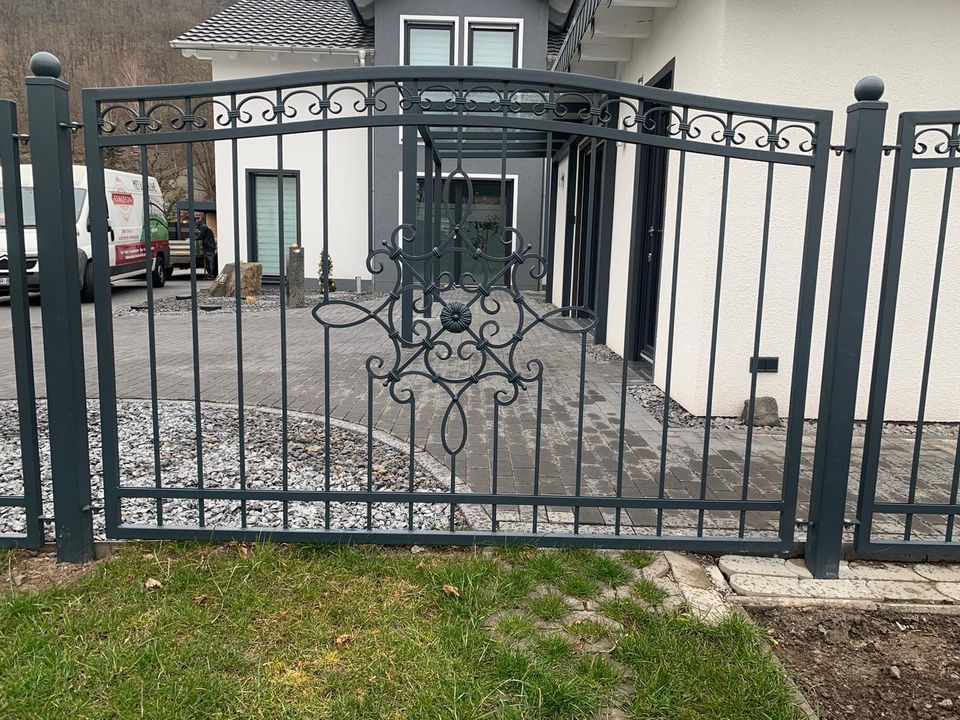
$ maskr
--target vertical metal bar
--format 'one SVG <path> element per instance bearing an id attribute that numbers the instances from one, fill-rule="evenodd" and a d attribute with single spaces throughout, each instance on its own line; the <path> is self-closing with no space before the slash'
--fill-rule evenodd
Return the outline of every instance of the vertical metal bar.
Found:
<path id="1" fill-rule="evenodd" d="M 139 150 L 141 173 L 141 196 L 143 205 L 142 224 L 146 272 L 145 271 L 147 307 L 148 354 L 154 472 L 154 484 L 159 490 L 162 486 L 160 446 L 159 410 L 156 359 L 156 341 L 153 288 L 151 272 L 153 261 L 150 219 L 149 165 L 146 145 L 140 145 Z M 162 524 L 162 498 L 156 498 L 156 509 L 158 524 Z M 146 115 L 145 101 L 141 99 L 138 103 L 138 112 L 142 118 Z M 147 131 L 147 126 L 143 125 L 140 131 L 144 135 Z"/>
<path id="2" fill-rule="evenodd" d="M 428 254 L 434 245 L 432 216 L 434 211 L 434 170 L 435 166 L 431 151 L 432 145 L 429 140 L 425 137 L 424 154 L 424 168 L 423 201 L 424 210 L 423 223 L 423 229 L 424 235 L 421 253 Z M 434 279 L 434 257 L 431 252 L 426 261 L 425 276 L 428 283 L 432 283 Z M 427 318 L 432 316 L 433 292 L 426 294 L 423 300 L 424 312 Z"/>
<path id="3" fill-rule="evenodd" d="M 409 228 L 416 228 L 417 152 L 417 127 L 413 125 L 405 125 L 402 132 L 403 147 L 402 152 L 402 223 Z M 413 283 L 409 273 L 403 273 L 401 267 L 401 339 L 405 342 L 411 342 L 413 333 Z M 410 229 L 400 233 L 399 242 L 402 250 L 407 251 L 402 247 Z M 412 93 L 411 97 L 416 98 L 416 90 L 409 83 L 403 90 L 407 93 Z M 414 98 L 410 112 L 417 112 L 417 104 Z"/>
<path id="4" fill-rule="evenodd" d="M 949 504 L 955 506 L 958 501 L 958 489 L 960 489 L 960 433 L 958 433 L 958 439 L 955 454 Z M 945 542 L 949 543 L 953 541 L 956 513 L 951 512 L 947 518 Z"/>
<path id="5" fill-rule="evenodd" d="M 202 404 L 200 376 L 199 335 L 198 300 L 196 254 L 197 230 L 195 216 L 193 143 L 189 141 L 186 145 L 186 165 L 188 216 L 188 233 L 190 240 L 191 323 L 194 398 L 195 416 L 195 445 L 197 457 L 197 487 L 202 490 L 204 486 L 202 428 Z M 205 505 L 202 497 L 198 501 L 199 526 L 205 526 Z M 192 114 L 192 102 L 189 97 L 184 99 L 184 114 Z M 162 515 L 158 514 L 158 525 L 162 525 Z"/>
<path id="6" fill-rule="evenodd" d="M 367 185 L 368 189 L 367 200 L 367 230 L 368 256 L 373 252 L 374 246 L 374 200 L 375 196 L 374 147 L 374 127 L 367 127 Z M 374 115 L 375 103 L 374 99 L 375 85 L 371 80 L 367 85 L 367 97 L 371 99 L 367 106 L 367 114 L 370 118 Z"/>
<path id="7" fill-rule="evenodd" d="M 240 171 L 238 157 L 238 140 L 234 137 L 231 141 L 231 179 L 233 234 L 234 243 L 235 293 L 237 378 L 238 426 L 238 450 L 239 478 L 241 493 L 246 491 L 246 459 L 244 399 L 242 313 L 242 298 L 240 278 L 241 249 L 240 241 L 239 179 Z M 231 128 L 237 128 L 237 102 L 235 93 L 230 95 L 231 121 Z M 247 497 L 242 497 L 240 502 L 241 516 L 241 527 L 247 528 Z"/>
<path id="8" fill-rule="evenodd" d="M 723 164 L 721 199 L 713 306 L 710 352 L 708 371 L 707 392 L 704 423 L 704 436 L 699 499 L 705 501 L 708 482 L 710 441 L 712 425 L 712 410 L 716 363 L 724 252 L 730 169 L 730 158 L 725 156 Z M 704 525 L 704 511 L 702 507 L 698 512 L 697 536 L 702 538 Z M 725 126 L 730 129 L 733 125 L 733 113 L 726 113 Z M 732 136 L 727 135 L 724 145 L 730 147 Z"/>
<path id="9" fill-rule="evenodd" d="M 492 465 L 491 488 L 491 494 L 496 496 L 498 491 L 498 484 L 499 474 L 498 470 L 499 458 L 499 418 L 501 405 L 495 392 L 494 397 L 494 412 L 492 434 L 493 432 Z M 491 506 L 491 532 L 497 532 L 497 510 L 498 506 L 495 501 Z"/>
<path id="10" fill-rule="evenodd" d="M 641 225 L 645 193 L 641 190 L 646 187 L 645 159 L 646 147 L 636 143 L 635 150 L 632 199 L 630 247 L 628 257 L 626 306 L 624 314 L 623 352 L 621 366 L 620 399 L 618 438 L 616 493 L 617 498 L 623 497 L 623 484 L 625 453 L 625 424 L 629 360 L 635 341 L 636 323 L 631 321 L 629 307 L 636 307 L 639 294 L 640 274 L 638 267 L 641 253 Z M 622 520 L 622 507 L 618 504 L 615 510 L 615 534 L 620 535 Z M 637 132 L 641 132 L 642 124 L 637 122 Z"/>
<path id="11" fill-rule="evenodd" d="M 450 492 L 451 496 L 456 495 L 456 454 L 451 454 L 450 477 Z M 455 532 L 455 522 L 456 506 L 455 502 L 451 501 L 449 512 L 449 532 Z"/>
<path id="12" fill-rule="evenodd" d="M 411 390 L 410 400 L 409 437 L 408 453 L 409 451 L 408 478 L 408 487 L 411 494 L 415 489 L 415 451 L 416 441 L 415 437 L 416 425 L 416 400 Z M 414 504 L 412 501 L 408 503 L 408 527 L 411 532 L 414 530 Z"/>
<path id="13" fill-rule="evenodd" d="M 581 332 L 580 365 L 578 401 L 578 414 L 576 460 L 575 496 L 580 498 L 582 487 L 583 439 L 584 411 L 585 391 L 586 357 L 587 336 L 586 332 Z M 580 513 L 581 507 L 577 505 L 574 509 L 574 534 L 579 533 Z"/>
<path id="14" fill-rule="evenodd" d="M 595 304 L 591 299 L 595 284 L 595 277 L 591 270 L 593 257 L 596 250 L 595 245 L 597 239 L 594 230 L 594 222 L 596 210 L 596 190 L 597 154 L 598 150 L 596 137 L 592 136 L 590 140 L 590 149 L 589 174 L 585 177 L 589 183 L 587 215 L 585 227 L 581 226 L 581 237 L 585 247 L 583 253 L 583 264 L 579 271 L 581 285 L 580 292 L 580 305 L 593 309 Z M 583 218 L 578 218 L 578 223 L 582 223 Z M 582 313 L 578 312 L 578 316 L 583 317 Z M 595 96 L 594 104 L 598 103 Z M 590 124 L 596 124 L 594 119 Z"/>
<path id="15" fill-rule="evenodd" d="M 321 132 L 321 147 L 323 167 L 322 186 L 322 231 L 323 241 L 321 266 L 322 270 L 322 295 L 324 303 L 329 300 L 331 260 L 329 253 L 329 143 L 328 130 Z M 330 388 L 331 384 L 330 357 L 330 325 L 324 325 L 324 489 L 329 494 L 331 487 L 331 405 Z M 331 507 L 329 499 L 324 499 L 324 528 L 331 529 Z M 322 97 L 328 101 L 328 87 L 325 83 L 322 87 Z M 328 118 L 328 108 L 325 103 L 322 113 L 323 120 Z"/>
<path id="16" fill-rule="evenodd" d="M 874 345 L 874 349 L 857 508 L 857 518 L 859 522 L 854 531 L 854 544 L 857 549 L 866 549 L 870 543 L 879 459 L 883 430 L 883 421 L 894 331 L 907 209 L 909 198 L 916 125 L 907 115 L 901 113 L 898 125 L 897 144 L 901 148 L 896 155 L 893 172 L 893 178 L 878 307 L 878 318 Z"/>
<path id="17" fill-rule="evenodd" d="M 72 161 L 68 85 L 59 78 L 61 67 L 57 59 L 46 53 L 39 53 L 31 59 L 31 69 L 35 76 L 26 78 L 34 184 L 38 245 L 44 354 L 58 562 L 80 563 L 92 560 L 94 556 L 84 358 L 80 304 L 80 285 Z"/>
<path id="18" fill-rule="evenodd" d="M 805 557 L 806 566 L 818 578 L 838 578 L 848 483 L 865 310 L 887 104 L 879 101 L 883 88 L 882 82 L 875 78 L 861 80 L 854 91 L 858 102 L 849 107 L 845 141 L 846 153 L 842 169 L 832 276 L 811 493 L 810 518 Z M 803 421 L 791 417 L 790 424 Z"/>
<path id="19" fill-rule="evenodd" d="M 105 530 L 107 537 L 111 537 L 122 520 L 118 490 L 120 480 L 119 469 L 118 420 L 109 254 L 107 206 L 102 151 L 99 145 L 100 131 L 99 104 L 85 93 L 83 99 L 83 112 L 91 247 L 94 279 L 95 325 L 100 420 Z"/>
<path id="20" fill-rule="evenodd" d="M 683 199 L 686 151 L 682 149 L 679 153 L 676 214 L 670 301 L 668 321 L 668 334 L 664 391 L 664 403 L 662 421 L 661 455 L 660 462 L 658 490 L 658 498 L 663 499 L 665 495 L 666 471 L 670 399 L 677 292 Z M 663 515 L 662 507 L 657 507 L 656 536 L 662 535 Z M 684 107 L 682 115 L 682 124 L 688 125 L 689 108 Z"/>
<path id="21" fill-rule="evenodd" d="M 500 213 L 501 245 L 497 251 L 508 255 L 513 250 L 506 247 L 508 222 L 507 213 L 506 189 L 508 133 L 506 125 L 506 118 L 509 111 L 509 84 L 504 82 L 502 99 L 504 124 L 501 130 L 500 165 Z M 499 268 L 493 267 L 491 271 L 494 276 L 499 272 Z M 505 283 L 509 284 L 509 276 L 504 278 Z M 510 235 L 512 242 L 515 236 Z M 484 286 L 489 283 L 485 279 Z"/>
<path id="22" fill-rule="evenodd" d="M 804 237 L 802 247 L 800 280 L 791 383 L 781 493 L 783 508 L 780 514 L 779 539 L 784 550 L 792 547 L 795 535 L 801 454 L 802 448 L 811 341 L 816 294 L 817 278 L 831 136 L 832 113 L 824 112 L 814 125 L 816 141 L 813 151 L 814 162 L 808 183 Z"/>
<path id="23" fill-rule="evenodd" d="M 537 381 L 536 422 L 535 445 L 534 468 L 533 491 L 534 496 L 539 495 L 540 489 L 542 434 L 543 378 L 543 371 L 541 367 L 540 376 Z M 539 506 L 535 504 L 532 508 L 533 515 L 532 522 L 532 532 L 536 535 L 538 527 L 538 510 Z"/>
<path id="24" fill-rule="evenodd" d="M 604 140 L 601 145 L 603 156 L 600 172 L 600 189 L 598 201 L 600 216 L 597 223 L 597 236 L 595 240 L 597 256 L 597 270 L 595 274 L 594 307 L 595 321 L 594 338 L 595 344 L 601 345 L 606 343 L 607 326 L 609 303 L 609 281 L 613 235 L 613 217 L 617 162 L 617 142 L 612 140 Z M 609 119 L 605 123 L 607 127 L 617 128 L 619 124 L 619 104 L 613 103 Z"/>
<path id="25" fill-rule="evenodd" d="M 912 505 L 916 499 L 923 429 L 935 330 L 947 231 L 953 182 L 954 165 L 946 169 L 937 249 L 925 347 L 919 398 L 915 439 L 911 466 L 910 483 L 907 502 Z M 904 540 L 909 541 L 912 533 L 913 513 L 907 513 L 905 521 Z M 958 124 L 952 124 L 951 137 L 956 137 L 958 132 Z M 949 157 L 956 158 L 956 149 L 950 146 Z"/>
<path id="26" fill-rule="evenodd" d="M 544 210 L 542 224 L 541 253 L 544 257 L 547 270 L 544 284 L 545 302 L 552 303 L 553 298 L 554 274 L 553 264 L 554 258 L 554 235 L 553 226 L 555 215 L 553 205 L 556 187 L 555 171 L 553 157 L 553 130 L 547 132 L 545 167 L 545 183 Z"/>
<path id="27" fill-rule="evenodd" d="M 367 492 L 373 492 L 373 423 L 373 376 L 368 368 L 367 377 L 367 454 L 367 465 L 366 469 L 367 479 Z M 372 529 L 372 502 L 368 500 L 366 509 L 367 513 L 366 522 L 368 531 Z"/>
<path id="28" fill-rule="evenodd" d="M 25 520 L 25 547 L 40 548 L 44 540 L 44 528 L 42 519 L 42 497 L 32 339 L 30 328 L 30 317 L 23 222 L 19 139 L 16 105 L 9 101 L 0 101 L 0 169 L 2 173 L 3 204 L 5 209 L 5 229 L 9 266 L 9 285 L 13 347 L 13 359 L 18 406 L 18 419 Z"/>
<path id="29" fill-rule="evenodd" d="M 289 463 L 289 438 L 287 356 L 286 313 L 286 278 L 285 257 L 287 245 L 285 239 L 285 217 L 284 192 L 285 178 L 284 167 L 283 134 L 276 134 L 276 145 L 278 204 L 278 248 L 280 344 L 281 416 L 281 483 L 284 494 L 288 489 Z M 282 89 L 276 89 L 276 118 L 278 126 L 282 125 L 285 112 Z M 282 503 L 282 525 L 285 530 L 289 527 L 289 503 L 285 499 Z M 324 208 L 326 208 L 326 196 L 324 196 Z M 322 135 L 326 140 L 326 130 Z M 323 180 L 326 182 L 326 172 Z M 330 427 L 327 423 L 325 430 Z"/>
<path id="30" fill-rule="evenodd" d="M 755 317 L 755 331 L 751 358 L 759 357 L 762 328 L 766 275 L 766 268 L 768 256 L 775 163 L 768 162 L 762 229 L 761 251 L 759 263 L 757 299 Z M 758 363 L 754 360 L 751 369 L 750 391 L 747 410 L 747 424 L 743 471 L 741 485 L 741 501 L 745 504 L 749 496 L 749 481 L 751 465 L 758 375 Z M 738 537 L 743 538 L 745 534 L 746 510 L 742 508 L 739 513 Z M 772 118 L 770 128 L 771 137 L 777 137 L 778 118 Z M 772 153 L 776 148 L 776 140 L 768 142 L 768 148 Z"/>

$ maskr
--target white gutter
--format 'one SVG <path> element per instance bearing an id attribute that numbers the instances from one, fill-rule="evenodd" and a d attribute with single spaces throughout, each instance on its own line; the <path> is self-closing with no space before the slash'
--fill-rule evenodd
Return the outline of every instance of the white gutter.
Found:
<path id="1" fill-rule="evenodd" d="M 257 52 L 305 54 L 345 55 L 373 54 L 373 48 L 359 48 L 280 45 L 232 43 L 206 43 L 174 40 L 170 42 L 171 47 L 181 50 L 185 57 L 199 57 L 198 52 L 224 51 L 229 52 Z"/>

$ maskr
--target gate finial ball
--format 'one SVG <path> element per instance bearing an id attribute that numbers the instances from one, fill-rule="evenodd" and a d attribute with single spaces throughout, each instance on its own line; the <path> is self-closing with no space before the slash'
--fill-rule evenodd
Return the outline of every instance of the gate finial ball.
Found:
<path id="1" fill-rule="evenodd" d="M 45 51 L 41 51 L 34 54 L 30 61 L 30 69 L 35 77 L 42 77 L 59 78 L 62 71 L 62 65 L 59 59 L 51 53 Z"/>
<path id="2" fill-rule="evenodd" d="M 884 91 L 884 84 L 880 77 L 874 76 L 867 76 L 858 81 L 855 87 L 854 92 L 855 97 L 858 102 L 871 101 L 879 101 Z"/>

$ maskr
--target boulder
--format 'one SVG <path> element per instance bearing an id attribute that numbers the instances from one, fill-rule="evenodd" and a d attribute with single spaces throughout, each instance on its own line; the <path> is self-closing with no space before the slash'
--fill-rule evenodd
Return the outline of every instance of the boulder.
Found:
<path id="1" fill-rule="evenodd" d="M 246 297 L 259 295 L 261 291 L 262 275 L 262 263 L 242 262 L 240 266 L 240 282 L 241 296 Z M 236 291 L 235 279 L 236 273 L 236 264 L 227 264 L 211 284 L 209 295 L 213 297 L 233 297 Z"/>
<path id="2" fill-rule="evenodd" d="M 781 425 L 777 402 L 775 398 L 766 396 L 756 398 L 753 422 L 753 426 L 762 426 L 773 427 Z M 740 421 L 745 424 L 748 420 L 750 403 L 749 399 L 744 401 L 744 406 L 740 416 Z"/>

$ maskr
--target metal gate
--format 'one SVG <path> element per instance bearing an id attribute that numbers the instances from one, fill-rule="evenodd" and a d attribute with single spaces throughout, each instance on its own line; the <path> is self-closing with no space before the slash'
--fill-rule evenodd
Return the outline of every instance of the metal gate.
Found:
<path id="1" fill-rule="evenodd" d="M 374 67 L 183 85 L 84 90 L 83 105 L 94 255 L 106 535 L 118 538 L 257 538 L 349 542 L 468 544 L 521 542 L 775 553 L 794 549 L 804 411 L 831 118 L 827 111 L 723 100 L 574 75 L 514 69 Z M 752 345 L 759 349 L 775 176 L 778 168 L 799 168 L 805 175 L 806 215 L 795 241 L 799 271 L 788 427 L 776 454 L 783 464 L 765 491 L 754 492 L 751 460 L 759 441 L 748 422 L 735 480 L 716 488 L 711 417 L 701 429 L 672 428 L 669 414 L 657 428 L 640 429 L 629 391 L 635 375 L 625 359 L 594 381 L 593 341 L 613 310 L 604 278 L 593 307 L 548 305 L 538 291 L 553 279 L 552 210 L 559 164 L 568 147 L 584 139 L 612 162 L 627 147 L 635 149 L 631 234 L 636 234 L 648 148 L 666 149 L 677 169 L 672 276 L 666 336 L 664 407 L 670 407 L 676 309 L 684 300 L 679 277 L 684 199 L 710 191 L 719 199 L 715 283 L 719 298 L 731 167 L 745 164 L 762 168 L 753 250 L 759 258 Z M 243 257 L 240 234 L 246 146 L 255 138 L 272 146 L 257 162 L 276 183 L 278 281 L 277 446 L 279 461 L 269 478 L 251 464 L 250 353 L 263 341 L 251 331 L 238 282 L 232 302 L 235 385 L 229 401 L 238 429 L 236 470 L 213 481 L 205 470 L 205 431 L 211 406 L 203 399 L 206 361 L 201 339 L 210 325 L 200 306 L 196 267 L 190 267 L 191 372 L 196 480 L 165 483 L 162 378 L 154 292 L 147 284 L 145 362 L 141 376 L 149 404 L 152 469 L 131 475 L 119 469 L 127 436 L 119 432 L 115 331 L 111 298 L 104 162 L 107 151 L 139 153 L 145 209 L 150 150 L 164 146 L 185 146 L 187 203 L 193 223 L 195 145 L 215 141 L 232 210 L 234 257 Z M 285 300 L 286 208 L 287 176 L 312 163 L 323 167 L 316 192 L 299 201 L 321 209 L 309 238 L 327 258 L 332 229 L 348 211 L 334 200 L 339 180 L 330 154 L 357 130 L 365 140 L 365 172 L 367 268 L 374 279 L 375 298 L 361 299 L 330 293 L 329 263 L 324 263 L 313 318 L 313 362 L 305 366 L 293 338 L 307 331 Z M 315 373 L 323 410 L 310 471 L 299 459 L 304 434 L 291 375 L 308 384 Z M 629 262 L 625 306 L 640 293 L 636 258 L 611 258 L 610 235 L 593 217 L 601 200 L 591 192 L 586 233 L 599 268 Z M 523 178 L 532 160 L 537 172 L 518 204 L 541 207 L 538 236 L 526 237 L 504 202 L 508 176 Z M 500 204 L 478 221 L 473 187 L 481 168 L 500 185 Z M 713 159 L 723 171 L 720 185 L 705 188 L 684 178 L 694 158 Z M 398 175 L 397 222 L 373 222 Z M 314 138 L 309 161 L 286 150 L 303 133 Z M 676 471 L 690 464 L 690 446 L 702 448 L 702 460 L 678 488 Z M 338 448 L 363 446 L 363 461 L 346 468 Z M 757 394 L 756 365 L 747 409 L 752 420 Z M 467 190 L 455 209 L 449 198 L 455 182 Z M 634 347 L 632 324 L 625 323 L 623 347 Z M 144 210 L 145 256 L 152 257 Z M 348 397 L 353 412 L 333 411 Z M 385 482 L 377 466 L 394 468 Z M 717 309 L 711 329 L 717 347 Z M 124 516 L 135 505 L 137 522 Z"/>
<path id="2" fill-rule="evenodd" d="M 943 278 L 950 279 L 945 268 L 954 171 L 960 164 L 960 111 L 905 112 L 899 117 L 895 160 L 879 305 L 860 480 L 856 531 L 854 539 L 856 553 L 867 556 L 960 556 L 960 544 L 955 541 L 955 519 L 960 510 L 957 491 L 960 484 L 960 440 L 956 439 L 956 424 L 928 428 L 927 406 L 932 379 L 931 370 Z M 908 233 L 907 218 L 911 200 L 911 182 L 916 183 L 918 174 L 943 182 L 936 225 L 929 229 L 935 238 L 929 306 L 925 327 L 916 416 L 908 472 L 893 472 L 881 469 L 885 440 L 884 411 L 890 382 L 902 265 Z M 911 249 L 917 251 L 915 231 Z"/>
<path id="3" fill-rule="evenodd" d="M 15 103 L 0 100 L 0 169 L 2 173 L 2 208 L 0 226 L 6 237 L 6 253 L 0 256 L 0 262 L 5 265 L 10 303 L 13 350 L 12 355 L 15 375 L 22 491 L 15 494 L 0 494 L 0 516 L 4 520 L 0 534 L 0 547 L 41 547 L 44 537 L 36 401 L 28 290 L 20 170 L 20 145 L 29 139 L 19 134 Z"/>

